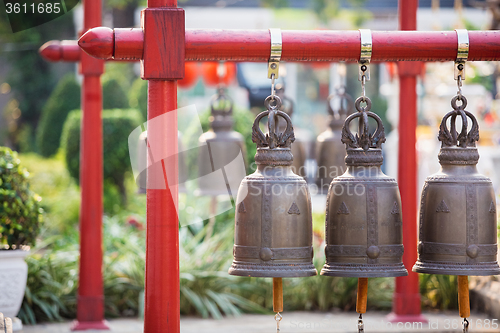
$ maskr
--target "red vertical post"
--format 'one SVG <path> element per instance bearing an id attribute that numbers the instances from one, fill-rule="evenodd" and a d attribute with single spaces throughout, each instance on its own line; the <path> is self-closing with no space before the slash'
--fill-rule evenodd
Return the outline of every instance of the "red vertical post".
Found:
<path id="1" fill-rule="evenodd" d="M 185 31 L 184 10 L 176 8 L 177 0 L 148 0 L 148 7 L 142 13 L 144 36 L 144 52 L 142 64 L 142 79 L 148 79 L 148 160 L 156 163 L 148 168 L 146 264 L 144 333 L 180 333 L 179 236 L 179 229 L 177 211 L 178 192 L 177 188 L 178 172 L 177 155 L 178 151 L 177 140 L 177 79 L 184 77 L 184 53 Z M 158 189 L 159 182 L 163 182 L 165 189 Z M 162 126 L 152 125 L 153 122 L 161 122 Z M 165 117 L 170 111 L 174 113 Z"/>
<path id="2" fill-rule="evenodd" d="M 403 239 L 404 249 L 403 262 L 408 272 L 408 277 L 396 277 L 396 285 L 393 303 L 393 312 L 390 316 L 390 321 L 407 322 L 426 321 L 421 314 L 421 305 L 418 274 L 411 271 L 417 259 L 417 174 L 418 170 L 416 148 L 417 104 L 417 98 L 416 89 L 417 77 L 421 69 L 421 62 L 398 62 L 399 83 L 400 87 L 399 142 L 398 179 L 402 202 L 403 226 Z M 399 0 L 399 20 L 400 30 L 416 30 L 418 0 Z"/>
<path id="3" fill-rule="evenodd" d="M 104 69 L 104 62 L 82 52 L 80 66 L 80 71 L 83 75 L 82 92 L 82 117 L 80 149 L 80 181 L 81 197 L 80 220 L 80 256 L 79 283 L 77 301 L 77 318 L 71 330 L 109 329 L 104 320 L 104 307 L 102 265 L 102 224 L 103 206 L 102 202 L 103 182 L 103 157 L 102 134 L 102 92 L 100 78 Z M 101 25 L 101 0 L 84 0 L 84 31 Z"/>

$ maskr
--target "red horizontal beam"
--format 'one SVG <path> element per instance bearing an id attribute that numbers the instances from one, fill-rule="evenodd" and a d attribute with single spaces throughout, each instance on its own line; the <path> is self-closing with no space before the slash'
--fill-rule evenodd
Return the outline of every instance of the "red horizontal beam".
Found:
<path id="1" fill-rule="evenodd" d="M 185 31 L 185 61 L 267 61 L 270 53 L 270 36 L 268 30 L 228 30 L 193 29 Z M 451 61 L 456 59 L 457 51 L 457 37 L 455 31 L 428 32 L 420 31 L 372 31 L 373 48 L 371 61 Z M 358 61 L 360 52 L 360 35 L 358 31 L 340 31 L 318 30 L 302 31 L 282 30 L 283 49 L 281 60 L 286 61 Z M 83 50 L 91 55 L 107 59 L 114 57 L 115 60 L 136 58 L 143 53 L 143 35 L 141 29 L 127 29 L 128 33 L 115 29 L 94 28 L 90 30 L 80 38 L 79 43 Z M 500 60 L 500 31 L 469 31 L 470 48 L 468 61 Z M 121 41 L 116 43 L 117 30 Z"/>

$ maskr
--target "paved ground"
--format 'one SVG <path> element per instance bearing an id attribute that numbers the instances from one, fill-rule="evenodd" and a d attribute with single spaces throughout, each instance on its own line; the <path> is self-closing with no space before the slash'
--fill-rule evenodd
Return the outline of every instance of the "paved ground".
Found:
<path id="1" fill-rule="evenodd" d="M 324 333 L 356 332 L 357 322 L 357 314 L 352 312 L 345 313 L 341 312 L 331 313 L 305 312 L 285 312 L 281 324 L 281 333 L 293 332 L 298 333 Z M 462 332 L 461 325 L 461 320 L 458 316 L 458 312 L 436 313 L 424 313 L 428 323 L 391 323 L 386 319 L 387 313 L 375 312 L 370 312 L 364 315 L 365 333 L 378 332 L 427 332 L 431 333 L 446 332 Z M 273 315 L 244 315 L 240 317 L 225 318 L 221 320 L 205 319 L 186 317 L 181 317 L 181 333 L 223 333 L 228 332 L 247 333 L 264 332 L 268 333 L 275 332 L 276 327 Z M 470 319 L 471 325 L 469 332 L 473 333 L 484 332 L 500 332 L 499 326 L 493 328 L 493 324 L 498 324 L 499 318 L 492 323 L 492 319 L 483 314 L 473 314 Z M 109 321 L 112 332 L 127 333 L 143 333 L 143 323 L 135 319 L 119 319 Z M 30 326 L 25 326 L 21 333 L 69 333 L 70 323 L 61 323 Z M 110 332 L 108 331 L 86 331 L 90 332 Z"/>

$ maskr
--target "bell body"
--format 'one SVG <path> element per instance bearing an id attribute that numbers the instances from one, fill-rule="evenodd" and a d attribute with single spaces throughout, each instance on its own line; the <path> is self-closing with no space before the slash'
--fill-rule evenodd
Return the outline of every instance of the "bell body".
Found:
<path id="1" fill-rule="evenodd" d="M 233 275 L 259 277 L 297 277 L 312 276 L 318 274 L 313 264 L 311 198 L 306 182 L 303 178 L 294 173 L 290 165 L 292 156 L 289 148 L 259 148 L 256 156 L 257 170 L 242 181 L 238 193 L 236 202 L 234 260 L 228 274 Z M 261 158 L 273 160 L 278 160 L 284 157 L 288 160 L 287 165 L 273 165 L 263 164 L 258 161 Z"/>
<path id="2" fill-rule="evenodd" d="M 476 166 L 479 156 L 476 147 L 442 147 L 439 156 L 441 167 L 440 172 L 430 176 L 426 180 L 422 191 L 421 200 L 419 228 L 418 260 L 412 270 L 419 273 L 455 275 L 491 275 L 500 274 L 500 268 L 497 262 L 497 240 L 496 203 L 494 191 L 490 179 L 477 172 Z"/>
<path id="3" fill-rule="evenodd" d="M 237 188 L 241 180 L 242 176 L 239 172 L 231 172 L 230 168 L 224 168 L 234 160 L 241 154 L 241 158 L 245 159 L 245 148 L 243 136 L 239 133 L 232 130 L 232 121 L 228 115 L 222 119 L 217 119 L 212 122 L 212 129 L 202 135 L 199 139 L 199 153 L 198 157 L 199 171 L 198 186 L 200 195 L 228 195 L 228 187 L 233 189 Z M 225 182 L 220 181 L 220 178 L 207 176 L 220 169 L 224 170 L 225 178 Z"/>
<path id="4" fill-rule="evenodd" d="M 305 148 L 306 142 L 300 139 L 300 137 L 296 137 L 296 139 L 294 143 L 291 147 L 291 151 L 294 158 L 293 157 L 293 162 L 292 166 L 294 172 L 302 177 L 306 177 L 305 163 L 306 159 L 306 152 Z"/>
<path id="5" fill-rule="evenodd" d="M 337 177 L 331 182 L 327 197 L 326 220 L 326 263 L 321 271 L 321 275 L 349 277 L 385 277 L 406 276 L 407 272 L 402 262 L 403 249 L 402 238 L 402 219 L 400 195 L 395 179 L 384 175 L 380 168 L 382 161 L 382 154 L 380 149 L 371 149 L 365 152 L 362 148 L 347 149 L 347 171 L 341 176 Z"/>
<path id="6" fill-rule="evenodd" d="M 345 157 L 345 147 L 341 140 L 341 125 L 333 128 L 329 128 L 317 137 L 316 148 L 317 164 L 318 166 L 316 183 L 320 192 L 325 192 L 327 191 L 332 180 L 337 177 L 343 174 L 347 169 L 344 161 Z"/>

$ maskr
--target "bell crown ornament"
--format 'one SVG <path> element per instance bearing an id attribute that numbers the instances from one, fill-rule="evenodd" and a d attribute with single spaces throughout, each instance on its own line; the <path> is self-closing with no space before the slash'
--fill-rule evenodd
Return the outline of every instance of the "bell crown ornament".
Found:
<path id="1" fill-rule="evenodd" d="M 316 184 L 321 192 L 326 193 L 331 182 L 334 178 L 344 173 L 346 169 L 345 158 L 345 147 L 341 140 L 342 127 L 347 116 L 351 114 L 353 110 L 353 101 L 351 96 L 345 92 L 345 87 L 341 87 L 335 93 L 330 95 L 327 100 L 327 109 L 329 116 L 329 126 L 325 131 L 318 135 L 316 143 L 317 175 Z"/>
<path id="2" fill-rule="evenodd" d="M 453 110 L 444 116 L 441 123 L 438 138 L 441 143 L 441 148 L 438 157 L 442 168 L 439 172 L 427 178 L 422 191 L 419 224 L 418 259 L 412 270 L 419 273 L 454 275 L 493 275 L 500 274 L 500 268 L 497 261 L 497 240 L 496 203 L 494 191 L 490 179 L 478 173 L 476 166 L 480 157 L 475 143 L 479 140 L 479 126 L 473 114 L 465 110 L 468 101 L 464 96 L 456 95 L 451 102 Z M 457 129 L 457 119 L 461 120 L 460 133 Z M 462 105 L 457 105 L 457 101 L 461 101 Z M 450 119 L 450 128 L 446 125 Z"/>
<path id="3" fill-rule="evenodd" d="M 312 240 L 312 215 L 310 194 L 305 180 L 292 171 L 293 156 L 290 147 L 295 138 L 290 117 L 284 112 L 279 110 L 281 102 L 278 96 L 270 95 L 265 102 L 267 110 L 257 115 L 253 125 L 252 140 L 258 146 L 255 158 L 257 170 L 242 181 L 238 190 L 236 202 L 234 259 L 228 274 L 234 275 L 258 277 L 300 277 L 316 275 L 317 272 L 312 262 L 313 255 Z M 266 115 L 268 119 L 268 133 L 264 134 L 260 128 L 259 123 Z M 286 122 L 286 129 L 281 134 L 277 128 L 278 116 Z"/>
<path id="4" fill-rule="evenodd" d="M 233 101 L 226 93 L 225 89 L 221 87 L 216 94 L 212 96 L 210 104 L 211 114 L 209 121 L 210 121 L 210 126 L 215 132 L 224 131 L 231 131 L 233 126 Z"/>
<path id="5" fill-rule="evenodd" d="M 325 249 L 326 263 L 321 271 L 321 275 L 365 278 L 372 277 L 385 277 L 406 276 L 407 272 L 402 262 L 403 249 L 402 238 L 402 218 L 400 194 L 395 179 L 385 175 L 381 170 L 383 159 L 381 146 L 385 139 L 384 127 L 379 116 L 369 110 L 372 104 L 369 98 L 362 96 L 355 101 L 356 112 L 347 117 L 342 129 L 342 141 L 346 146 L 346 158 L 347 172 L 331 181 L 327 196 L 326 219 L 326 245 Z M 358 132 L 354 135 L 350 129 L 350 124 L 354 119 L 358 119 Z M 369 118 L 373 118 L 378 126 L 372 134 L 369 127 Z M 366 106 L 362 107 L 361 102 L 365 102 Z"/>
<path id="6" fill-rule="evenodd" d="M 243 136 L 239 133 L 233 130 L 233 101 L 226 93 L 225 89 L 221 87 L 212 98 L 210 104 L 211 114 L 209 118 L 211 130 L 204 133 L 199 137 L 198 160 L 198 187 L 195 192 L 198 195 L 208 195 L 212 196 L 223 195 L 228 195 L 230 190 L 237 188 L 241 180 L 244 176 L 245 172 L 238 168 L 225 168 L 231 163 L 237 159 L 240 154 L 244 157 L 246 149 Z M 214 177 L 213 172 L 221 172 L 221 169 L 224 175 L 223 181 L 218 177 Z"/>
<path id="7" fill-rule="evenodd" d="M 347 166 L 382 166 L 383 159 L 381 146 L 386 140 L 383 124 L 379 116 L 374 113 L 369 111 L 372 104 L 370 99 L 366 97 L 360 97 L 355 101 L 355 106 L 358 111 L 346 118 L 345 122 L 342 129 L 342 137 L 341 141 L 346 145 L 346 150 L 347 154 L 345 161 Z M 350 124 L 355 118 L 359 118 L 358 123 L 359 131 L 354 135 L 350 129 Z M 377 124 L 377 129 L 370 134 L 368 118 L 374 119 Z M 365 99 L 366 106 L 361 108 L 361 102 Z"/>
<path id="8" fill-rule="evenodd" d="M 269 96 L 264 103 L 269 109 L 257 115 L 252 127 L 252 141 L 257 145 L 257 152 L 255 156 L 256 165 L 279 166 L 277 165 L 290 166 L 293 162 L 293 156 L 291 152 L 291 145 L 295 140 L 293 128 L 290 116 L 284 112 L 279 110 L 282 102 L 278 96 L 274 96 L 275 100 L 275 106 L 270 106 L 271 100 Z M 268 118 L 268 124 L 269 132 L 264 134 L 260 128 L 260 120 L 267 116 Z M 280 133 L 278 129 L 278 116 L 282 118 L 286 123 L 286 127 L 284 131 Z"/>
<path id="9" fill-rule="evenodd" d="M 333 130 L 337 129 L 342 127 L 347 116 L 353 112 L 353 100 L 351 96 L 345 91 L 345 87 L 340 87 L 335 94 L 331 94 L 327 99 L 327 111 L 329 115 L 329 127 Z"/>

